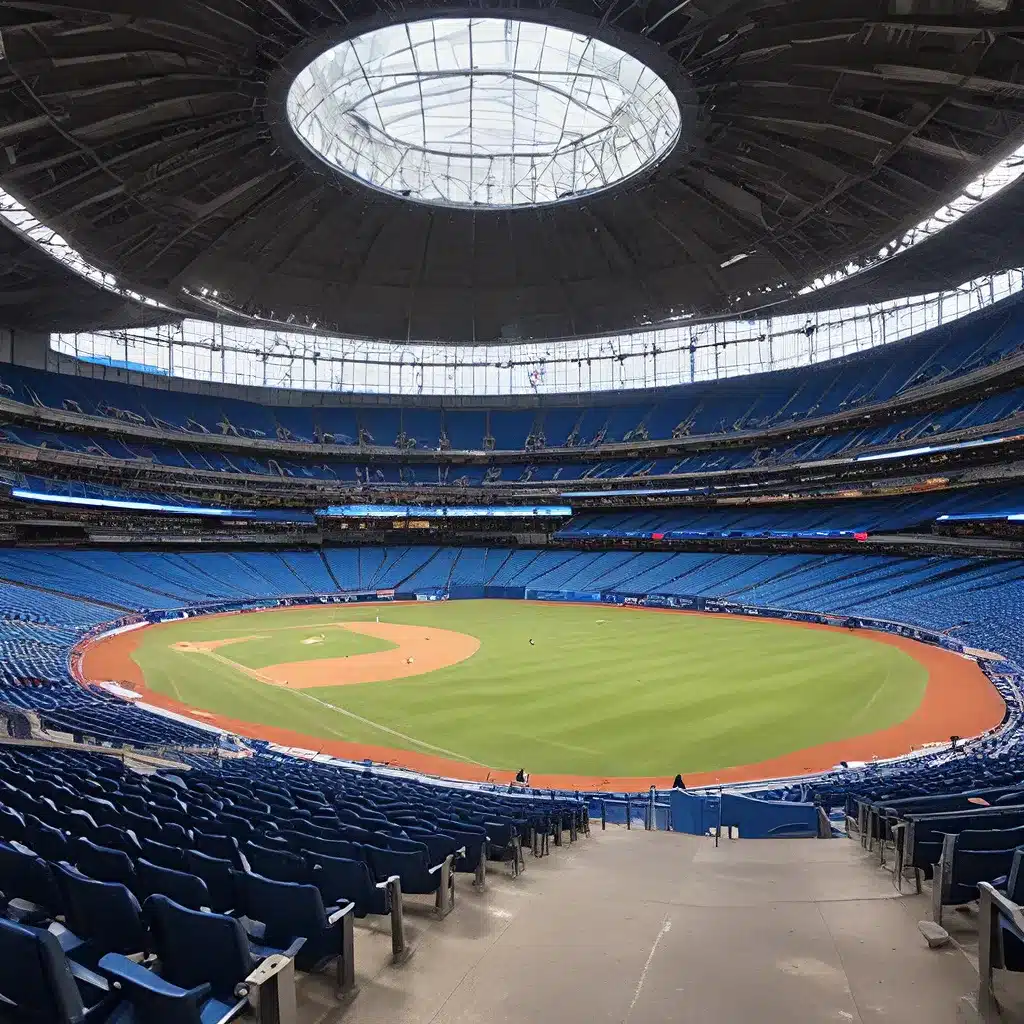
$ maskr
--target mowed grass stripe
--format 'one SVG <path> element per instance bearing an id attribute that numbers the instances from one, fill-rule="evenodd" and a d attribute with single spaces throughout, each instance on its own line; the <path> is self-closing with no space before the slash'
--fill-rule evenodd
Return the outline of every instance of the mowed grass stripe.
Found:
<path id="1" fill-rule="evenodd" d="M 199 671 L 192 656 L 168 650 L 171 643 L 258 635 L 315 622 L 318 632 L 332 621 L 373 621 L 442 627 L 476 636 L 481 650 L 467 662 L 409 679 L 318 689 L 315 697 L 412 738 L 494 767 L 607 776 L 703 771 L 758 761 L 808 747 L 878 730 L 906 719 L 922 701 L 927 671 L 908 654 L 860 634 L 822 631 L 766 620 L 667 614 L 593 606 L 470 601 L 400 606 L 341 606 L 271 611 L 215 620 L 189 619 L 144 635 L 135 656 L 153 688 L 209 711 L 319 736 L 401 747 L 403 743 L 376 728 L 310 704 L 295 693 L 265 685 L 206 659 Z M 243 645 L 231 645 L 222 652 L 234 661 Z"/>

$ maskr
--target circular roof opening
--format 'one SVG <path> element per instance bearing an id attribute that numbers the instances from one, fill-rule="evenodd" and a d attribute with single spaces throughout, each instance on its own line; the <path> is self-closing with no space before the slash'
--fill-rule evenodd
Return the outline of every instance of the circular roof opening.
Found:
<path id="1" fill-rule="evenodd" d="M 288 90 L 286 107 L 289 124 L 305 146 L 333 169 L 378 190 L 423 203 L 459 207 L 512 208 L 556 203 L 605 190 L 656 165 L 673 149 L 681 133 L 681 118 L 678 100 L 664 80 L 641 60 L 598 38 L 531 21 L 494 18 L 432 18 L 383 27 L 330 47 L 299 72 Z"/>

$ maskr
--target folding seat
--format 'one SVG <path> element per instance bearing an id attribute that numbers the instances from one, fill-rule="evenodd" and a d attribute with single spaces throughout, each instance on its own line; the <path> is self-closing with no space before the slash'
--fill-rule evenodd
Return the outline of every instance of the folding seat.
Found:
<path id="1" fill-rule="evenodd" d="M 282 1010 L 294 1012 L 295 998 L 292 965 L 293 950 L 260 949 L 250 943 L 240 923 L 231 917 L 190 910 L 162 896 L 151 896 L 143 906 L 144 917 L 149 926 L 160 967 L 159 975 L 117 953 L 106 954 L 99 962 L 99 971 L 118 985 L 122 998 L 130 1005 L 127 1013 L 117 1015 L 117 1024 L 206 1024 L 210 1022 L 224 1024 L 244 1014 L 252 999 L 269 1020 L 291 1019 Z M 283 951 L 286 956 L 264 965 L 267 956 Z"/>
<path id="2" fill-rule="evenodd" d="M 430 865 L 425 846 L 410 852 L 381 848 L 367 845 L 365 850 L 369 867 L 377 880 L 381 881 L 396 875 L 400 878 L 402 891 L 411 894 L 435 894 L 435 906 L 437 917 L 442 918 L 453 910 L 455 898 L 455 876 L 452 866 L 454 855 L 448 855 L 441 863 Z"/>
<path id="3" fill-rule="evenodd" d="M 420 837 L 414 839 L 410 837 L 379 836 L 377 844 L 391 850 L 409 853 L 423 853 L 429 857 L 430 853 L 428 846 Z"/>
<path id="4" fill-rule="evenodd" d="M 218 822 L 226 829 L 228 834 L 241 841 L 251 840 L 255 834 L 255 829 L 251 822 L 245 818 L 231 813 L 223 812 L 218 816 Z"/>
<path id="5" fill-rule="evenodd" d="M 231 861 L 236 868 L 241 868 L 241 863 L 237 842 L 233 837 L 226 835 L 212 835 L 196 829 L 192 832 L 195 848 L 209 856 Z"/>
<path id="6" fill-rule="evenodd" d="M 247 802 L 243 804 L 236 803 L 231 809 L 230 814 L 244 819 L 256 827 L 265 827 L 273 822 L 272 811 L 269 805 Z"/>
<path id="7" fill-rule="evenodd" d="M 196 850 L 186 850 L 185 855 L 185 870 L 203 880 L 207 888 L 210 909 L 221 914 L 231 913 L 239 907 L 236 878 L 237 871 L 231 861 L 209 856 Z"/>
<path id="8" fill-rule="evenodd" d="M 0 840 L 23 842 L 27 842 L 26 822 L 22 813 L 8 806 L 0 805 Z"/>
<path id="9" fill-rule="evenodd" d="M 124 829 L 113 825 L 104 824 L 98 826 L 86 837 L 98 845 L 122 851 L 133 859 L 141 853 L 141 845 L 132 834 Z"/>
<path id="10" fill-rule="evenodd" d="M 267 832 L 258 832 L 253 841 L 260 845 L 270 849 L 288 850 L 292 847 L 289 841 L 280 831 L 269 831 Z"/>
<path id="11" fill-rule="evenodd" d="M 140 855 L 150 863 L 173 870 L 180 871 L 185 870 L 185 851 L 179 848 L 150 840 L 143 839 L 140 843 Z"/>
<path id="12" fill-rule="evenodd" d="M 185 907 L 194 910 L 199 910 L 210 907 L 210 898 L 205 884 L 201 878 L 192 874 L 159 866 L 140 857 L 136 865 L 137 889 L 140 898 L 145 899 L 152 895 L 162 895 Z"/>
<path id="13" fill-rule="evenodd" d="M 168 845 L 184 849 L 192 845 L 192 842 L 189 831 L 183 826 L 173 822 L 166 822 L 161 827 L 161 835 L 158 841 Z"/>
<path id="14" fill-rule="evenodd" d="M 312 869 L 310 878 L 320 891 L 325 903 L 335 905 L 349 901 L 355 904 L 355 916 L 361 918 L 371 914 L 387 914 L 391 912 L 391 896 L 387 881 L 375 882 L 365 861 L 333 857 L 309 852 L 306 859 Z"/>
<path id="15" fill-rule="evenodd" d="M 313 885 L 274 881 L 255 874 L 244 874 L 239 877 L 246 917 L 250 924 L 250 936 L 261 945 L 287 949 L 299 939 L 305 940 L 295 956 L 296 968 L 308 972 L 320 970 L 332 961 L 336 961 L 336 983 L 338 996 L 343 999 L 355 996 L 353 902 L 325 907 L 320 891 Z"/>
<path id="16" fill-rule="evenodd" d="M 67 959 L 56 937 L 47 931 L 28 927 L 0 918 L 0 991 L 4 997 L 3 1019 L 23 1024 L 104 1024 L 120 1002 L 99 977 Z"/>
<path id="17" fill-rule="evenodd" d="M 153 782 L 149 782 L 149 803 L 161 809 L 166 809 L 179 812 L 184 811 L 184 806 L 176 791 L 172 793 L 165 791 L 163 787 Z"/>
<path id="18" fill-rule="evenodd" d="M 115 801 L 122 811 L 126 811 L 141 816 L 145 816 L 150 813 L 148 804 L 143 796 L 130 792 L 119 792 L 111 795 L 111 799 Z"/>
<path id="19" fill-rule="evenodd" d="M 271 879 L 284 882 L 309 883 L 309 872 L 305 860 L 299 855 L 283 849 L 272 849 L 249 842 L 242 847 L 242 852 L 252 871 Z"/>
<path id="20" fill-rule="evenodd" d="M 459 857 L 463 856 L 465 852 L 460 843 L 453 837 L 444 833 L 432 831 L 426 828 L 407 828 L 406 832 L 410 841 L 426 846 L 428 855 L 432 863 L 440 863 L 450 854 L 455 854 Z M 388 849 L 410 849 L 409 844 L 402 840 L 395 837 L 388 837 L 387 844 Z"/>
<path id="21" fill-rule="evenodd" d="M 504 862 L 511 862 L 513 866 L 513 874 L 518 874 L 523 865 L 519 836 L 517 831 L 511 823 L 487 820 L 485 826 L 489 838 L 487 858 Z"/>
<path id="22" fill-rule="evenodd" d="M 69 851 L 68 839 L 60 829 L 53 828 L 32 815 L 25 815 L 25 833 L 24 844 L 30 848 L 43 859 L 54 863 L 67 859 Z"/>
<path id="23" fill-rule="evenodd" d="M 192 817 L 185 808 L 176 803 L 173 808 L 158 804 L 151 804 L 148 811 L 159 823 L 164 828 L 169 824 L 176 824 L 187 830 L 191 828 L 193 821 Z"/>
<path id="24" fill-rule="evenodd" d="M 292 800 L 287 796 L 279 792 L 263 789 L 254 788 L 253 793 L 272 808 L 280 810 L 290 810 L 295 806 Z"/>
<path id="25" fill-rule="evenodd" d="M 329 814 L 314 813 L 310 818 L 311 824 L 319 828 L 332 829 L 338 827 L 339 820 L 336 814 L 332 812 Z"/>
<path id="26" fill-rule="evenodd" d="M 132 832 L 139 840 L 145 838 L 160 842 L 164 840 L 163 831 L 160 825 L 154 817 L 148 813 L 144 815 L 136 814 L 129 811 L 122 811 L 122 826 Z"/>
<path id="27" fill-rule="evenodd" d="M 483 827 L 437 819 L 437 826 L 447 835 L 451 837 L 465 850 L 455 861 L 455 870 L 476 874 L 475 884 L 482 885 L 485 879 L 488 836 L 486 831 Z"/>
<path id="28" fill-rule="evenodd" d="M 63 901 L 49 865 L 32 851 L 20 849 L 0 843 L 0 891 L 3 895 L 8 916 L 27 923 L 36 923 L 63 913 Z"/>
<path id="29" fill-rule="evenodd" d="M 332 857 L 365 861 L 362 844 L 347 840 L 327 840 L 315 837 L 308 837 L 292 833 L 299 836 L 295 841 L 297 852 L 321 854 Z"/>
<path id="30" fill-rule="evenodd" d="M 66 824 L 67 831 L 73 835 L 93 835 L 98 825 L 96 821 L 87 811 L 72 808 L 62 810 L 63 820 Z M 47 822 L 52 824 L 52 819 L 44 818 Z"/>
<path id="31" fill-rule="evenodd" d="M 72 861 L 79 871 L 91 878 L 101 881 L 118 882 L 133 890 L 136 883 L 134 866 L 130 857 L 122 851 L 100 846 L 81 836 L 71 842 Z"/>
<path id="32" fill-rule="evenodd" d="M 321 838 L 333 840 L 340 838 L 343 831 L 341 825 L 331 829 L 326 829 L 312 824 L 308 819 L 293 819 L 286 823 L 289 831 L 300 832 L 304 834 Z"/>
<path id="33" fill-rule="evenodd" d="M 82 796 L 78 801 L 75 806 L 85 811 L 100 825 L 106 824 L 121 827 L 121 811 L 107 799 L 99 799 L 89 796 Z"/>
<path id="34" fill-rule="evenodd" d="M 67 927 L 73 935 L 72 942 L 62 937 L 61 946 L 76 961 L 94 968 L 104 953 L 115 952 L 126 955 L 147 954 L 149 950 L 149 936 L 142 917 L 140 905 L 130 890 L 120 883 L 103 882 L 88 878 L 67 863 L 54 866 L 55 879 L 63 897 Z"/>
<path id="35" fill-rule="evenodd" d="M 331 806 L 324 798 L 323 794 L 313 790 L 297 789 L 291 786 L 290 791 L 295 804 L 297 806 L 315 813 L 318 812 L 331 810 Z"/>

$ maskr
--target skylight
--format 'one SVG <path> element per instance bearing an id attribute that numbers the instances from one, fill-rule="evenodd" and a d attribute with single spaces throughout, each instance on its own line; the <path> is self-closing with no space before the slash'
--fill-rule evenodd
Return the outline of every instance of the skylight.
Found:
<path id="1" fill-rule="evenodd" d="M 287 113 L 293 129 L 306 146 L 330 167 L 375 189 L 420 202 L 449 206 L 506 208 L 554 203 L 602 191 L 655 165 L 673 149 L 682 129 L 678 101 L 662 78 L 639 60 L 604 41 L 537 22 L 491 18 L 434 18 L 379 28 L 326 50 L 296 76 L 287 96 Z"/>

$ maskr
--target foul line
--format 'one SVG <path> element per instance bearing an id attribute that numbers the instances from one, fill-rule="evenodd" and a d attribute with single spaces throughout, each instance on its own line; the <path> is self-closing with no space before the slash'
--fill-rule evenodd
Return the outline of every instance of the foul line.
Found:
<path id="1" fill-rule="evenodd" d="M 260 682 L 297 695 L 328 709 L 335 711 L 382 732 L 397 737 L 424 749 L 485 768 L 490 766 L 461 754 L 417 739 L 401 732 L 363 717 L 343 707 L 329 703 L 313 696 L 304 690 L 282 687 L 278 681 L 266 676 L 258 670 L 237 663 L 213 650 L 200 650 L 195 652 L 206 656 L 226 666 L 246 674 Z"/>

